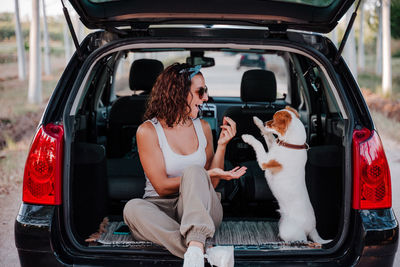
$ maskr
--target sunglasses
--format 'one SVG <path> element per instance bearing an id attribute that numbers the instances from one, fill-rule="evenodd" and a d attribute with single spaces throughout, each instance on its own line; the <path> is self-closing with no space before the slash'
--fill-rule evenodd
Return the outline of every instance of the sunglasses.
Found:
<path id="1" fill-rule="evenodd" d="M 200 87 L 198 91 L 196 92 L 199 96 L 199 98 L 203 98 L 205 94 L 208 94 L 208 90 L 207 86 L 203 87 Z"/>

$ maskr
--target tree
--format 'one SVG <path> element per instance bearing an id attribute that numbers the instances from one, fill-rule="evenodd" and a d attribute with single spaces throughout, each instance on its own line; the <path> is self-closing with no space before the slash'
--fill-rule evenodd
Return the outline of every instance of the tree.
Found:
<path id="1" fill-rule="evenodd" d="M 50 75 L 51 71 L 50 62 L 50 58 L 49 39 L 48 29 L 46 11 L 45 0 L 42 0 L 43 21 L 43 29 L 44 49 L 44 71 L 46 75 Z"/>
<path id="2" fill-rule="evenodd" d="M 377 75 L 382 75 L 382 5 L 379 0 L 377 3 L 376 10 L 378 18 L 378 23 L 377 27 L 378 27 L 377 31 L 376 44 L 376 71 L 375 71 Z"/>
<path id="3" fill-rule="evenodd" d="M 382 0 L 382 48 L 383 52 L 382 61 L 382 89 L 384 95 L 391 95 L 392 91 L 392 82 L 391 59 L 391 46 L 390 11 L 390 0 Z"/>
<path id="4" fill-rule="evenodd" d="M 364 2 L 362 1 L 360 5 L 359 15 L 360 13 L 359 20 L 359 27 L 358 46 L 358 51 L 357 49 L 358 55 L 358 67 L 360 71 L 364 71 L 365 67 L 365 61 L 364 42 Z"/>
<path id="5" fill-rule="evenodd" d="M 400 0 L 393 0 L 391 1 L 390 12 L 391 30 L 391 34 L 393 38 L 398 39 L 400 39 L 400 26 L 399 28 L 400 22 Z"/>
<path id="6" fill-rule="evenodd" d="M 41 56 L 40 41 L 39 4 L 39 0 L 32 0 L 32 19 L 30 33 L 30 45 L 29 52 L 30 56 L 29 61 L 29 79 L 28 98 L 28 102 L 38 104 L 40 104 L 42 96 L 41 89 L 41 67 L 40 60 Z"/>
<path id="7" fill-rule="evenodd" d="M 20 80 L 25 80 L 26 78 L 26 62 L 25 57 L 24 40 L 21 29 L 21 26 L 19 14 L 19 0 L 15 0 L 15 30 L 17 46 L 18 60 L 18 76 Z"/>

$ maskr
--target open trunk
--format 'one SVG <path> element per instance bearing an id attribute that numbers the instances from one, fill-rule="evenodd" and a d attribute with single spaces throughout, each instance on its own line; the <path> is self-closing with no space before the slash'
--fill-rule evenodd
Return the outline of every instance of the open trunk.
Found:
<path id="1" fill-rule="evenodd" d="M 338 92 L 322 63 L 299 51 L 282 47 L 264 45 L 264 46 L 213 44 L 188 44 L 166 44 L 153 47 L 149 44 L 129 44 L 109 52 L 106 56 L 98 57 L 88 69 L 86 83 L 81 86 L 70 112 L 74 125 L 71 146 L 70 185 L 70 228 L 76 241 L 84 247 L 117 247 L 127 251 L 165 251 L 162 247 L 147 241 L 134 240 L 124 226 L 122 214 L 125 203 L 131 199 L 143 197 L 145 179 L 136 148 L 135 133 L 141 122 L 148 90 L 135 87 L 135 77 L 130 65 L 139 59 L 158 59 L 165 67 L 176 61 L 181 62 L 200 51 L 215 59 L 215 66 L 201 69 L 210 90 L 210 101 L 203 109 L 203 119 L 209 122 L 214 136 L 214 142 L 218 137 L 220 124 L 224 115 L 238 112 L 238 134 L 226 152 L 226 168 L 239 165 L 248 167 L 247 173 L 238 180 L 222 181 L 216 189 L 221 192 L 224 215 L 223 223 L 209 244 L 234 245 L 236 250 L 266 251 L 292 253 L 299 250 L 320 251 L 333 246 L 341 238 L 345 217 L 344 213 L 345 155 L 345 134 L 346 116 L 341 108 Z M 251 148 L 240 142 L 240 134 L 249 133 L 262 140 L 259 132 L 252 123 L 247 110 L 242 110 L 244 104 L 265 122 L 278 110 L 288 105 L 298 109 L 307 132 L 307 142 L 310 146 L 306 168 L 306 182 L 310 199 L 315 212 L 318 232 L 323 239 L 333 239 L 331 243 L 325 246 L 311 242 L 284 243 L 278 236 L 278 204 L 268 187 L 263 171 L 259 167 Z M 240 98 L 240 78 L 244 71 L 261 66 L 240 66 L 240 60 L 244 54 L 262 55 L 266 69 L 275 73 L 277 84 L 277 98 L 269 103 L 257 101 L 245 104 Z M 123 101 L 128 101 L 127 109 L 115 110 Z"/>

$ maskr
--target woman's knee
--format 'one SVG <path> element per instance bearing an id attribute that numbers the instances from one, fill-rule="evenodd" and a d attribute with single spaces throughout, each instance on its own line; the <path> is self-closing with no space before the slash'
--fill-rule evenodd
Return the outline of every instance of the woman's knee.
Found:
<path id="1" fill-rule="evenodd" d="M 137 199 L 132 199 L 127 202 L 124 207 L 123 214 L 125 220 L 127 220 L 132 219 L 138 216 L 139 216 L 141 208 L 144 206 L 145 202 L 145 200 L 144 199 L 136 198 Z"/>
<path id="2" fill-rule="evenodd" d="M 204 179 L 204 180 L 208 179 L 208 175 L 206 171 L 203 166 L 197 165 L 192 165 L 186 168 L 185 169 L 183 173 L 183 178 L 184 180 L 195 179 L 199 179 L 199 177 L 205 178 Z"/>

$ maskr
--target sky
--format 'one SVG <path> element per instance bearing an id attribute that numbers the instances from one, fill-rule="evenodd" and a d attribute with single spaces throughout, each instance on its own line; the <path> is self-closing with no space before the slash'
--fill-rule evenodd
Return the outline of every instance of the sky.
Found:
<path id="1" fill-rule="evenodd" d="M 61 15 L 63 14 L 62 9 L 61 0 L 44 0 L 46 7 L 46 15 L 49 16 Z M 31 16 L 32 4 L 32 0 L 18 0 L 19 2 L 20 14 L 20 18 L 23 20 L 28 20 Z M 0 13 L 3 12 L 10 12 L 14 13 L 15 7 L 15 0 L 1 0 L 0 9 Z M 72 12 L 73 8 L 69 4 L 68 0 L 63 0 L 66 5 L 70 13 Z M 39 0 L 41 6 L 43 0 Z"/>

